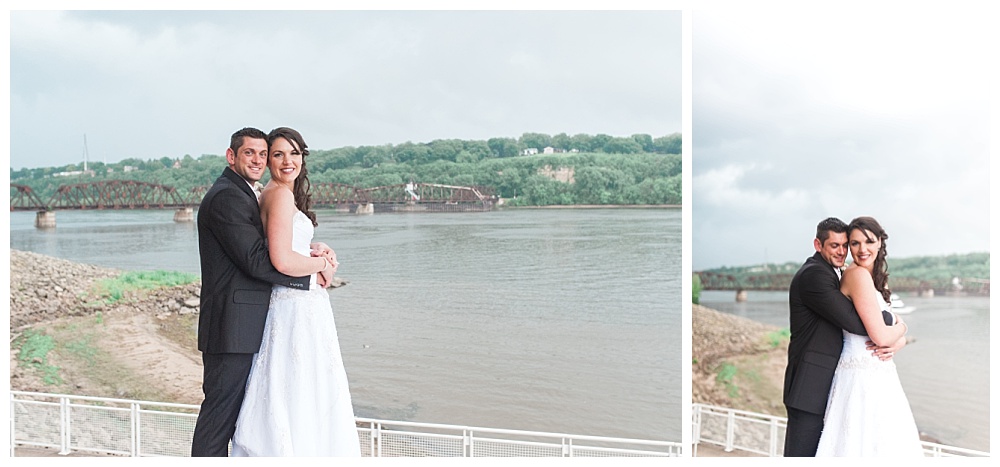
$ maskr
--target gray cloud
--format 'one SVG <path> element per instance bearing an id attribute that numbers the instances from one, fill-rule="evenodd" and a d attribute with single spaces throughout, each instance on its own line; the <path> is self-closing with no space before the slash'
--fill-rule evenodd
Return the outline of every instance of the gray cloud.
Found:
<path id="1" fill-rule="evenodd" d="M 693 269 L 772 262 L 801 261 L 810 255 L 816 222 L 831 215 L 848 221 L 859 214 L 877 217 L 890 234 L 889 253 L 898 257 L 989 250 L 989 102 L 988 25 L 985 19 L 959 10 L 897 11 L 890 8 L 832 11 L 789 6 L 781 9 L 696 10 L 693 22 Z"/>
<path id="2" fill-rule="evenodd" d="M 441 138 L 482 139 L 497 136 L 518 136 L 525 132 L 664 135 L 680 131 L 680 16 L 678 12 L 606 11 L 386 11 L 245 12 L 227 11 L 11 11 L 11 168 L 80 163 L 84 133 L 93 159 L 153 158 L 222 153 L 232 131 L 246 125 L 269 128 L 285 124 L 301 130 L 313 148 L 426 141 Z"/>

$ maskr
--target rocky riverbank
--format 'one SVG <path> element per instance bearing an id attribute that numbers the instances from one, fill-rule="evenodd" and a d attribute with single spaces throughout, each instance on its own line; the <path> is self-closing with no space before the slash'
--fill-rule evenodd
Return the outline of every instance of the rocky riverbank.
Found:
<path id="1" fill-rule="evenodd" d="M 69 316 L 87 316 L 112 313 L 138 312 L 161 316 L 172 313 L 189 314 L 198 312 L 200 296 L 200 281 L 187 285 L 144 291 L 131 291 L 115 303 L 108 303 L 95 288 L 99 281 L 116 277 L 121 274 L 120 270 L 78 263 L 36 253 L 10 250 L 10 281 L 11 301 L 10 305 L 11 333 L 17 332 L 38 323 L 48 322 Z"/>
<path id="2" fill-rule="evenodd" d="M 40 254 L 11 249 L 10 254 L 10 273 L 11 390 L 47 392 L 196 404 L 201 402 L 202 357 L 197 348 L 197 327 L 201 289 L 200 279 L 188 284 L 126 291 L 115 301 L 99 286 L 102 281 L 119 277 L 125 271 L 78 263 Z M 336 277 L 334 287 L 346 285 L 346 281 Z"/>
<path id="3" fill-rule="evenodd" d="M 692 305 L 692 398 L 695 402 L 781 416 L 785 416 L 782 400 L 782 390 L 788 343 L 787 334 L 779 328 L 721 312 L 699 305 Z"/>

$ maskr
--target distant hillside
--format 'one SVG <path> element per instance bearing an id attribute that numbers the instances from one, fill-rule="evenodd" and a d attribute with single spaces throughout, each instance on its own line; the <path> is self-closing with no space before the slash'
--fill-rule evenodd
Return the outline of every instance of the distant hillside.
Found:
<path id="1" fill-rule="evenodd" d="M 491 138 L 487 140 L 435 140 L 428 143 L 407 143 L 328 149 L 311 148 L 307 163 L 311 183 L 338 183 L 364 188 L 397 185 L 411 182 L 480 187 L 485 194 L 506 198 L 506 206 L 589 205 L 681 205 L 681 135 L 673 134 L 654 138 L 646 133 L 617 137 L 603 134 L 585 135 L 526 133 L 519 138 Z M 115 180 L 130 180 L 170 186 L 186 197 L 194 189 L 211 185 L 226 165 L 226 157 L 218 155 L 184 156 L 145 160 L 129 158 L 117 163 L 90 162 L 85 170 L 78 164 L 57 167 L 10 169 L 10 183 L 27 186 L 45 203 L 61 186 Z"/>
<path id="2" fill-rule="evenodd" d="M 956 277 L 963 292 L 989 294 L 990 264 L 990 254 L 986 252 L 940 256 L 924 256 L 905 258 L 891 258 L 889 262 L 889 285 L 893 290 L 908 291 L 932 289 L 939 293 L 954 290 Z M 750 290 L 785 290 L 801 263 L 788 262 L 783 264 L 762 264 L 746 266 L 726 267 L 696 271 L 700 278 L 703 290 L 726 290 L 742 288 Z"/>

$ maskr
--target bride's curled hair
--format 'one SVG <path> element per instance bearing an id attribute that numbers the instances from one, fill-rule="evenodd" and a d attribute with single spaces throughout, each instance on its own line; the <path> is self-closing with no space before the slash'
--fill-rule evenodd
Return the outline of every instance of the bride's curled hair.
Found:
<path id="1" fill-rule="evenodd" d="M 872 275 L 875 288 L 882 296 L 887 303 L 890 302 L 891 292 L 888 286 L 888 268 L 886 260 L 887 253 L 886 246 L 887 234 L 881 226 L 873 217 L 863 216 L 852 220 L 848 226 L 847 232 L 849 237 L 854 230 L 860 230 L 870 240 L 874 240 L 869 234 L 869 232 L 880 240 L 880 247 L 875 260 L 873 267 Z"/>
<path id="2" fill-rule="evenodd" d="M 293 129 L 286 127 L 279 127 L 272 130 L 267 136 L 267 142 L 269 149 L 277 138 L 284 138 L 294 147 L 298 149 L 302 156 L 302 161 L 299 176 L 294 180 L 293 193 L 296 207 L 306 215 L 310 220 L 314 227 L 318 225 L 315 213 L 310 210 L 311 206 L 310 184 L 306 161 L 306 157 L 309 153 L 307 146 L 303 138 L 299 132 Z"/>

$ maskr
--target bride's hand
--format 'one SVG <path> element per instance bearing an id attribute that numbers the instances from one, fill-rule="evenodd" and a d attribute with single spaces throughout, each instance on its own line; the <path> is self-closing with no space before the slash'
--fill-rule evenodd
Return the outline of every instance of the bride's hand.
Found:
<path id="1" fill-rule="evenodd" d="M 328 265 L 328 267 L 318 273 L 317 274 L 317 284 L 323 288 L 327 288 L 331 284 L 333 277 L 334 271 L 335 271 L 334 267 Z"/>
<path id="2" fill-rule="evenodd" d="M 321 256 L 326 258 L 334 267 L 334 273 L 339 263 L 337 260 L 336 253 L 328 246 L 324 243 L 319 242 L 310 244 L 310 256 L 317 257 Z"/>
<path id="3" fill-rule="evenodd" d="M 333 250 L 326 244 L 322 242 L 315 242 L 310 244 L 311 256 L 325 256 L 333 253 Z"/>

